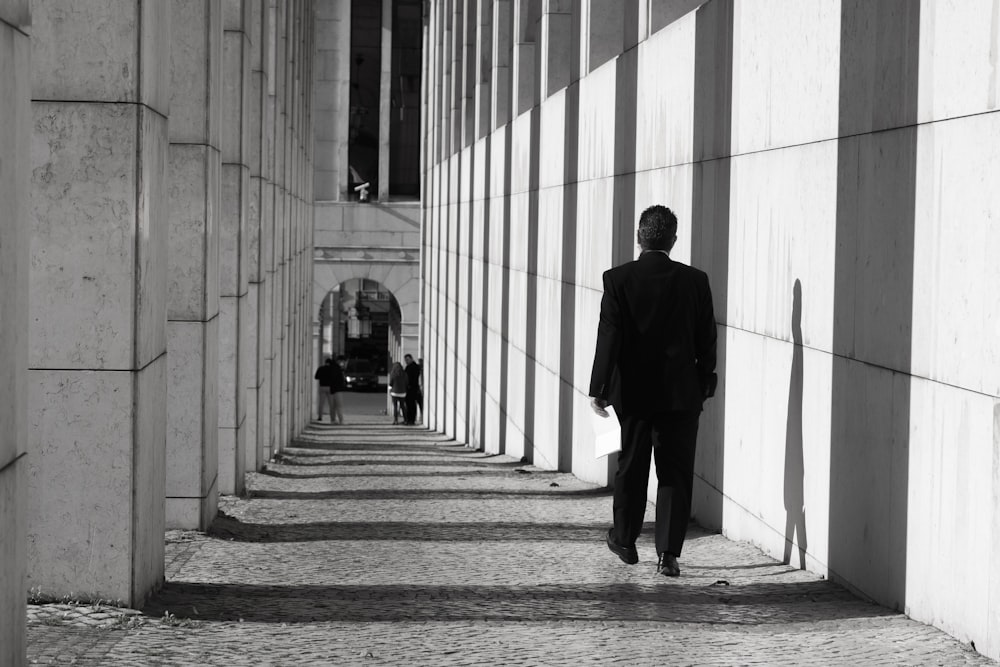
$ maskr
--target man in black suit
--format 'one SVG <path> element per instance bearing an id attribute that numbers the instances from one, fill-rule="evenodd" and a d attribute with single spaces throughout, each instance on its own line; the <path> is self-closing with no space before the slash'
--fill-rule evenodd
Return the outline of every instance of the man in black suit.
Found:
<path id="1" fill-rule="evenodd" d="M 657 205 L 646 209 L 639 218 L 638 241 L 642 249 L 640 258 L 604 272 L 604 291 L 590 388 L 591 406 L 600 416 L 607 416 L 606 405 L 612 404 L 620 417 L 623 443 L 614 480 L 613 525 L 605 538 L 610 549 L 628 564 L 639 562 L 635 543 L 641 531 L 647 498 L 647 486 L 651 454 L 655 459 L 658 480 L 655 539 L 658 556 L 657 572 L 667 576 L 679 576 L 678 562 L 690 517 L 694 460 L 698 423 L 704 400 L 714 394 L 717 332 L 708 277 L 703 271 L 672 261 L 668 255 L 676 240 L 677 218 L 669 208 Z"/>
<path id="2" fill-rule="evenodd" d="M 422 391 L 420 387 L 422 370 L 421 365 L 417 364 L 409 353 L 404 356 L 405 366 L 404 370 L 408 378 L 408 383 L 406 395 L 406 418 L 403 424 L 410 425 L 414 425 L 416 421 L 418 402 L 422 407 Z"/>

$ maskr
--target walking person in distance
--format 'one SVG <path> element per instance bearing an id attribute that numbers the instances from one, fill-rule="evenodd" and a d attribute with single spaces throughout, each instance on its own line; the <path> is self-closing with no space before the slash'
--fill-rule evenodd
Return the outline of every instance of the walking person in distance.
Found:
<path id="1" fill-rule="evenodd" d="M 658 481 L 656 505 L 655 538 L 659 575 L 679 576 L 679 562 L 690 514 L 694 463 L 698 423 L 704 400 L 714 394 L 717 332 L 708 277 L 704 272 L 672 260 L 669 255 L 676 241 L 677 219 L 671 209 L 658 205 L 644 210 L 640 217 L 637 237 L 642 251 L 639 258 L 604 272 L 604 289 L 589 393 L 593 411 L 607 417 L 606 406 L 613 405 L 621 421 L 621 446 L 614 482 L 613 524 L 606 537 L 608 548 L 627 564 L 639 562 L 635 543 L 641 532 L 647 498 L 647 486 L 651 455 L 655 460 Z"/>

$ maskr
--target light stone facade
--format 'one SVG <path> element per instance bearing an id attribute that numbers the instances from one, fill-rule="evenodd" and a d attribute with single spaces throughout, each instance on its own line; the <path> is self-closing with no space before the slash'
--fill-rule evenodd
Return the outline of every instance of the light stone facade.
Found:
<path id="1" fill-rule="evenodd" d="M 674 258 L 709 272 L 720 328 L 720 390 L 701 418 L 695 518 L 948 632 L 1000 659 L 1000 474 L 1000 272 L 999 179 L 1000 5 L 991 0 L 857 3 L 844 0 L 754 2 L 655 0 L 431 1 L 426 32 L 422 331 L 429 424 L 465 443 L 607 484 L 616 461 L 593 457 L 587 394 L 605 269 L 634 257 L 637 215 L 654 202 L 672 206 L 681 221 Z"/>
<path id="2" fill-rule="evenodd" d="M 256 469 L 284 447 L 309 419 L 311 382 L 312 214 L 312 0 L 172 0 L 161 2 L 74 0 L 1 0 L 0 13 L 0 223 L 0 378 L 0 665 L 24 663 L 24 606 L 29 585 L 41 596 L 103 598 L 138 606 L 164 581 L 163 531 L 169 527 L 205 528 L 216 513 L 218 493 L 239 493 L 244 471 Z"/>

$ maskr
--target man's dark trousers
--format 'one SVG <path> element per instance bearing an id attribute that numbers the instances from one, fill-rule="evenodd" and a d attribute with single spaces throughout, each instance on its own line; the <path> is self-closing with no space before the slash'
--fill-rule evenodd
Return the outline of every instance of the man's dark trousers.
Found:
<path id="1" fill-rule="evenodd" d="M 656 525 L 655 536 L 657 553 L 668 552 L 680 557 L 690 515 L 695 452 L 700 410 L 662 412 L 648 417 L 625 416 L 620 417 L 623 447 L 618 456 L 618 470 L 615 476 L 613 504 L 614 538 L 617 543 L 627 545 L 634 544 L 641 531 L 647 500 L 647 488 L 651 456 L 655 459 L 658 483 L 656 506 Z"/>

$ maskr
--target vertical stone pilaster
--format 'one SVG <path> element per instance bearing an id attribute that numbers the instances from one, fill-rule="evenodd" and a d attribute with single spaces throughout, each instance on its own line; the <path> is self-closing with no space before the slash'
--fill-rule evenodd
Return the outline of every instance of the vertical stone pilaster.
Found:
<path id="1" fill-rule="evenodd" d="M 30 94 L 30 42 L 26 32 L 29 21 L 27 1 L 0 6 L 0 107 L 0 157 L 0 199 L 6 211 L 0 219 L 0 286 L 0 366 L 0 422 L 5 426 L 0 433 L 0 533 L 4 536 L 0 543 L 0 665 L 25 665 L 25 547 L 26 519 L 27 421 L 26 417 L 29 250 L 30 226 L 28 208 L 31 119 Z"/>
<path id="2" fill-rule="evenodd" d="M 317 201 L 339 201 L 348 199 L 346 167 L 349 114 L 350 43 L 351 0 L 319 0 L 316 4 L 314 31 L 316 48 L 313 52 L 315 72 L 315 85 L 312 108 L 316 115 L 314 152 L 315 158 L 315 174 L 313 184 Z"/>
<path id="3" fill-rule="evenodd" d="M 515 3 L 514 17 L 515 35 L 513 46 L 512 68 L 513 78 L 512 91 L 514 95 L 513 106 L 515 117 L 531 108 L 538 102 L 536 80 L 537 72 L 536 61 L 538 57 L 538 33 L 540 14 L 536 14 L 536 5 L 528 0 L 521 0 Z"/>
<path id="4" fill-rule="evenodd" d="M 166 3 L 118 2 L 113 8 L 93 3 L 37 3 L 32 20 L 32 114 L 34 126 L 30 164 L 33 217 L 30 272 L 28 518 L 29 583 L 48 593 L 119 599 L 135 607 L 163 580 L 164 484 L 167 391 L 166 284 L 168 229 L 166 190 L 170 14 Z"/>
<path id="5" fill-rule="evenodd" d="M 493 20 L 492 3 L 488 0 L 476 0 L 477 12 L 475 46 L 476 55 L 474 59 L 476 71 L 475 76 L 474 97 L 475 139 L 481 139 L 491 130 L 490 105 L 492 94 L 493 44 Z M 424 66 L 425 77 L 431 74 L 428 67 Z"/>
<path id="6" fill-rule="evenodd" d="M 262 463 L 262 425 L 266 419 L 266 410 L 261 404 L 261 388 L 264 376 L 263 370 L 261 312 L 264 306 L 263 256 L 265 237 L 263 233 L 263 210 L 265 185 L 264 170 L 264 101 L 266 93 L 267 79 L 264 69 L 266 52 L 263 38 L 266 25 L 264 0 L 245 0 L 248 4 L 250 55 L 247 109 L 247 155 L 249 170 L 249 183 L 247 231 L 247 271 L 248 283 L 247 306 L 247 360 L 244 382 L 246 389 L 246 453 L 245 468 L 249 471 L 259 470 Z"/>
<path id="7" fill-rule="evenodd" d="M 546 97 L 569 84 L 571 80 L 570 66 L 573 44 L 573 31 L 572 0 L 544 0 L 541 28 L 541 44 L 540 55 L 541 75 L 540 88 L 542 96 Z"/>
<path id="8" fill-rule="evenodd" d="M 390 111 L 391 89 L 392 49 L 392 28 L 393 6 L 392 0 L 381 0 L 382 4 L 381 15 L 381 46 L 379 94 L 378 167 L 378 201 L 387 201 L 390 193 L 390 171 L 389 167 L 390 145 Z"/>
<path id="9" fill-rule="evenodd" d="M 512 121 L 511 103 L 512 99 L 512 46 L 513 42 L 512 23 L 513 19 L 512 0 L 494 0 L 493 33 L 493 60 L 492 75 L 493 85 L 491 101 L 492 120 L 491 129 L 496 129 Z"/>
<path id="10" fill-rule="evenodd" d="M 276 35 L 276 3 L 272 0 L 259 0 L 262 4 L 261 47 L 262 88 L 261 93 L 261 206 L 259 262 L 258 355 L 259 386 L 258 393 L 258 433 L 259 461 L 264 462 L 271 458 L 275 450 L 275 417 L 276 405 L 274 401 L 275 364 L 274 321 L 276 253 L 275 249 L 276 191 L 274 180 L 275 145 Z"/>
<path id="11" fill-rule="evenodd" d="M 170 238 L 168 328 L 169 367 L 168 398 L 167 479 L 166 507 L 168 527 L 205 529 L 217 512 L 218 482 L 219 233 L 221 221 L 221 136 L 223 29 L 221 0 L 170 0 L 174 25 L 170 61 L 173 85 L 170 112 Z"/>
<path id="12" fill-rule="evenodd" d="M 248 307 L 248 217 L 250 181 L 249 152 L 250 59 L 250 0 L 223 0 L 223 50 L 221 147 L 222 161 L 222 208 L 220 218 L 219 301 L 219 487 L 220 493 L 239 494 L 243 491 L 246 466 L 246 395 L 246 377 L 250 359 L 249 340 L 250 321 Z"/>

